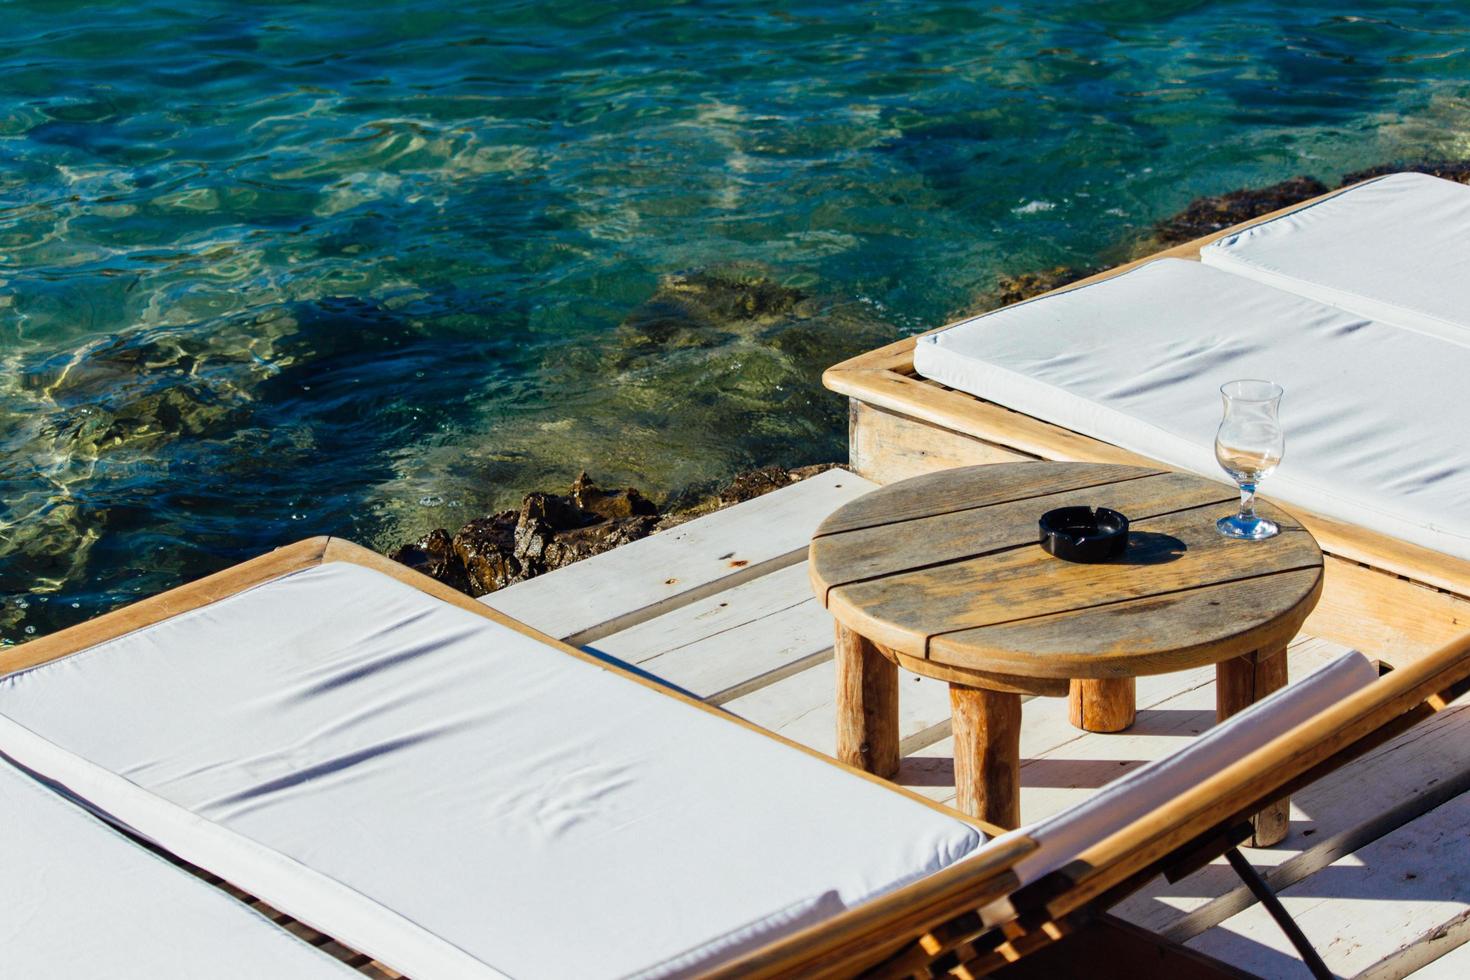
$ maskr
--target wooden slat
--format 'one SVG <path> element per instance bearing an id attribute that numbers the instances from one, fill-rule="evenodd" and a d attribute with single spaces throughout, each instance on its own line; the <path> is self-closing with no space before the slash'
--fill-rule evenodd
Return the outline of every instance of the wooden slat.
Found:
<path id="1" fill-rule="evenodd" d="M 1470 938 L 1470 864 L 1466 852 L 1465 826 L 1470 825 L 1470 795 L 1465 793 L 1282 891 L 1279 898 L 1331 970 L 1339 976 L 1382 978 L 1405 976 Z M 1309 977 L 1276 924 L 1261 906 L 1254 906 L 1189 941 L 1188 946 L 1266 977 Z"/>
<path id="2" fill-rule="evenodd" d="M 834 664 L 828 661 L 730 702 L 724 706 L 731 713 L 822 753 L 832 755 L 836 747 L 836 673 Z M 950 720 L 948 684 L 901 671 L 899 683 L 899 720 L 900 754 L 905 755 L 948 735 Z"/>
<path id="3" fill-rule="evenodd" d="M 945 636 L 978 627 L 1178 592 L 1219 583 L 1320 566 L 1321 556 L 1314 543 L 1280 510 L 1271 515 L 1282 527 L 1282 533 L 1265 546 L 1223 538 L 1213 527 L 1217 507 L 1180 512 L 1137 522 L 1130 547 L 1159 542 L 1157 563 L 1130 562 L 1125 574 L 1101 575 L 1097 571 L 1110 566 L 1036 560 L 1033 549 L 1015 550 L 943 566 L 835 588 L 828 595 L 828 608 L 841 620 L 878 643 L 948 664 L 1005 672 L 1014 651 L 979 649 L 972 662 L 967 636 Z M 1088 677 L 1106 657 L 1022 657 L 1011 661 L 1018 675 Z M 1165 653 L 1135 657 L 1120 673 L 1148 673 L 1197 665 L 1200 652 L 1196 636 L 1187 633 L 1189 623 L 1172 624 L 1189 653 L 1176 656 Z M 1295 596 L 1304 617 L 1316 595 L 1312 592 Z M 1218 637 L 1222 650 L 1240 637 Z M 1288 638 L 1301 625 L 1299 619 L 1289 624 Z M 1262 621 L 1251 615 L 1248 626 L 1260 626 Z M 1251 560 L 1243 564 L 1240 555 L 1248 552 Z"/>
<path id="4" fill-rule="evenodd" d="M 1083 465 L 1065 468 L 1044 466 L 988 469 L 964 468 L 942 471 L 925 481 L 923 494 L 914 494 L 905 486 L 883 486 L 860 498 L 824 520 L 816 532 L 818 536 L 842 533 L 998 505 L 1088 487 L 1103 487 L 1160 473 L 1158 469 L 1135 468 L 1127 470 L 1103 465 Z"/>
<path id="5" fill-rule="evenodd" d="M 1122 511 L 1134 522 L 1192 507 L 1233 502 L 1238 494 L 1185 474 L 1137 474 L 1125 481 L 1098 482 L 1103 472 L 1083 472 L 1070 479 L 1040 462 L 1002 469 L 1040 471 L 1027 481 L 1025 496 L 964 508 L 942 499 L 935 504 L 954 508 L 931 517 L 916 514 L 929 492 L 907 494 L 913 501 L 893 510 L 904 515 L 886 523 L 841 530 L 863 520 L 877 522 L 881 513 L 877 507 L 866 507 L 874 493 L 825 520 L 811 546 L 813 580 L 821 587 L 830 588 L 1012 548 L 1037 545 L 1039 515 L 1055 508 L 1074 506 L 1107 506 Z M 955 472 L 975 478 L 984 472 L 966 468 Z M 903 493 L 908 485 L 898 484 L 883 489 Z M 1066 486 L 1082 482 L 1080 489 Z"/>
<path id="6" fill-rule="evenodd" d="M 989 463 L 1026 461 L 1039 458 L 968 435 L 934 425 L 920 423 L 899 414 L 852 399 L 849 405 L 849 466 L 853 472 L 877 483 L 884 484 L 949 468 Z"/>
<path id="7" fill-rule="evenodd" d="M 594 642 L 588 649 L 618 658 L 713 704 L 722 704 L 832 657 L 833 620 L 811 593 L 805 561 L 728 589 Z"/>
<path id="8" fill-rule="evenodd" d="M 1240 621 L 1242 608 L 1268 614 L 1283 611 L 1300 596 L 1309 592 L 1319 577 L 1317 569 L 1306 569 L 1111 605 L 1081 612 L 1068 612 L 980 628 L 963 634 L 967 641 L 981 640 L 988 649 L 1004 648 L 1035 655 L 1087 656 L 1078 640 L 1085 640 L 1087 650 L 1145 655 L 1163 645 L 1175 653 L 1192 650 L 1202 653 L 1189 637 L 1147 630 L 1148 623 L 1158 621 L 1188 623 L 1203 644 L 1213 644 L 1212 638 L 1228 634 Z M 1085 635 L 1081 634 L 1073 622 L 1085 618 Z"/>
<path id="9" fill-rule="evenodd" d="M 832 470 L 727 510 L 723 510 L 491 594 L 481 600 L 486 605 L 542 631 L 575 644 L 590 643 L 753 578 L 804 560 L 810 537 L 822 519 L 843 504 L 874 488 L 873 484 L 843 470 Z"/>

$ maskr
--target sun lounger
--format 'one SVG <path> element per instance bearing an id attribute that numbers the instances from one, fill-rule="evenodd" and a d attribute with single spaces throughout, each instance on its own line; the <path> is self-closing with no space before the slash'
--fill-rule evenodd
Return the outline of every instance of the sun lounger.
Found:
<path id="1" fill-rule="evenodd" d="M 0 976 L 36 980 L 91 977 L 154 979 L 161 977 L 260 978 L 339 978 L 358 975 L 344 965 L 292 936 L 237 901 L 130 840 L 4 760 L 0 763 Z"/>
<path id="2" fill-rule="evenodd" d="M 1470 187 L 1424 174 L 1402 173 L 1371 180 L 1321 202 L 1224 237 L 1200 251 L 1202 263 L 1368 317 L 1464 344 L 1470 342 Z"/>
<path id="3" fill-rule="evenodd" d="M 1035 458 L 1144 465 L 1167 463 L 1205 472 L 1217 401 L 1211 385 L 1227 369 L 1285 381 L 1288 449 L 1283 469 L 1263 486 L 1267 497 L 1287 502 L 1327 555 L 1325 593 L 1305 629 L 1381 657 L 1403 660 L 1428 653 L 1460 634 L 1470 617 L 1470 562 L 1465 535 L 1470 472 L 1458 419 L 1464 418 L 1465 278 L 1462 267 L 1468 188 L 1416 175 L 1400 175 L 1361 184 L 1119 267 L 995 314 L 968 320 L 859 356 L 826 371 L 824 383 L 851 400 L 851 469 L 880 484 L 944 467 Z M 1178 271 L 1160 259 L 1192 260 L 1193 280 Z M 1386 450 L 1395 464 L 1378 467 Z M 1076 360 L 1078 347 L 1095 362 Z"/>
<path id="4" fill-rule="evenodd" d="M 1223 853 L 1246 816 L 1436 709 L 1463 689 L 1470 664 L 1465 643 L 1380 680 L 1360 655 L 1351 655 L 1216 727 L 1186 752 L 1135 772 L 1085 806 L 993 840 L 973 823 L 517 625 L 479 604 L 357 547 L 318 538 L 10 652 L 1 659 L 0 752 L 178 857 L 220 876 L 351 947 L 418 978 L 489 976 L 852 975 L 870 966 L 895 975 L 965 962 L 987 970 L 1062 935 L 1159 871 Z"/>
<path id="5" fill-rule="evenodd" d="M 508 622 L 482 605 L 355 546 L 309 542 L 216 579 L 18 651 L 34 659 L 74 648 L 81 651 L 0 681 L 0 749 L 131 830 L 394 969 L 416 977 L 677 975 L 708 966 L 962 862 L 987 839 L 974 824 L 593 660 Z"/>
<path id="6" fill-rule="evenodd" d="M 1470 346 L 1375 321 L 1194 262 L 1166 258 L 1089 286 L 999 310 L 920 339 L 913 356 L 920 375 L 1172 466 L 1223 480 L 1213 449 L 1221 411 L 1217 390 L 1235 378 L 1270 378 L 1287 390 L 1281 414 L 1289 448 L 1279 470 L 1264 484 L 1274 501 L 1470 560 L 1470 441 L 1463 438 L 1466 398 L 1462 379 L 1470 376 Z"/>

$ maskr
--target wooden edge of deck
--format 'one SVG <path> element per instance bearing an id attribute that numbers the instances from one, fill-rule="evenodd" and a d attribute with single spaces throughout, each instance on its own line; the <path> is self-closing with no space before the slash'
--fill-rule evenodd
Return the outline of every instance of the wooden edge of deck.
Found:
<path id="1" fill-rule="evenodd" d="M 280 578 L 327 562 L 345 562 L 376 571 L 457 607 L 497 623 L 560 652 L 769 739 L 973 827 L 992 839 L 1006 833 L 1003 828 L 981 821 L 903 787 L 833 759 L 799 743 L 533 629 L 437 581 L 360 545 L 339 538 L 317 537 L 292 544 L 57 633 L 0 653 L 0 678 L 61 659 Z M 959 863 L 874 901 L 856 907 L 822 924 L 833 929 L 833 939 L 821 947 L 825 956 L 841 952 L 845 963 L 872 944 L 868 930 L 890 924 L 897 928 L 919 912 L 906 907 L 907 901 L 924 902 L 919 910 L 940 920 L 955 913 L 954 902 L 983 902 L 1003 894 L 1015 884 L 1009 868 L 1036 845 L 1026 838 L 1015 838 L 990 852 Z M 773 956 L 757 949 L 765 969 L 790 974 L 783 959 L 804 953 L 804 947 L 792 942 L 778 945 Z"/>
<path id="2" fill-rule="evenodd" d="M 824 371 L 822 384 L 839 395 L 931 425 L 1046 459 L 1155 466 L 1160 462 L 962 392 L 926 382 L 914 375 L 913 353 L 918 337 L 941 331 L 975 317 L 966 317 L 842 362 Z M 1373 567 L 1461 597 L 1470 597 L 1470 562 L 1332 518 L 1291 507 L 1291 512 L 1312 532 L 1327 553 Z M 1104 281 L 1161 258 L 1198 259 L 1201 248 L 1242 231 L 1320 203 L 1382 177 L 1375 177 L 1266 214 L 1216 233 L 1136 259 L 1024 301 L 1030 302 Z"/>

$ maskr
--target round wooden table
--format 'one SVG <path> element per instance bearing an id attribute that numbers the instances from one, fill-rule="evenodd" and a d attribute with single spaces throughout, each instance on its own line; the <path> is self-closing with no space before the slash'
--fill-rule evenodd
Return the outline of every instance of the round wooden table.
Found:
<path id="1" fill-rule="evenodd" d="M 810 546 L 810 574 L 815 591 L 836 620 L 838 751 L 841 760 L 887 778 L 898 771 L 898 667 L 950 683 L 958 808 L 1006 828 L 1019 824 L 1019 739 L 1022 695 L 1070 696 L 1072 723 L 1093 731 L 1120 731 L 1134 721 L 1134 678 L 1217 663 L 1217 720 L 1227 717 L 1287 683 L 1286 647 L 1314 606 L 1322 589 L 1323 558 L 1314 538 L 1284 511 L 1263 502 L 1257 509 L 1282 527 L 1279 536 L 1260 542 L 1220 536 L 1214 522 L 1239 504 L 1233 488 L 1188 474 L 1125 466 L 1037 461 L 951 469 L 890 484 L 840 508 L 821 524 Z M 1052 557 L 1039 546 L 1037 520 L 1048 509 L 1074 505 L 1105 506 L 1121 511 L 1132 521 L 1126 553 L 1103 564 L 1077 564 Z M 1257 816 L 1255 842 L 1263 847 L 1285 836 L 1286 801 Z"/>

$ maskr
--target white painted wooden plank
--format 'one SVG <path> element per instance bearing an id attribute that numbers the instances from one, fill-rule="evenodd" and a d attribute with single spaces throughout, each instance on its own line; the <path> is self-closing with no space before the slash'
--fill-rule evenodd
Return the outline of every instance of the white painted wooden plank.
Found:
<path id="1" fill-rule="evenodd" d="M 1281 901 L 1332 971 L 1341 977 L 1389 978 L 1407 975 L 1470 937 L 1470 854 L 1464 829 L 1470 825 L 1470 794 L 1463 794 L 1384 837 L 1339 860 L 1280 893 Z M 1189 941 L 1187 945 L 1264 977 L 1296 978 L 1310 976 L 1264 908 L 1257 904 Z"/>
<path id="2" fill-rule="evenodd" d="M 1459 794 L 1470 791 L 1470 704 L 1462 702 L 1427 720 L 1373 752 L 1295 794 L 1288 838 L 1270 849 L 1241 849 L 1276 889 L 1285 888 Z M 1183 942 L 1248 907 L 1255 901 L 1222 858 L 1173 885 L 1159 878 L 1114 908 L 1115 915 Z"/>
<path id="3" fill-rule="evenodd" d="M 722 590 L 804 560 L 811 535 L 824 518 L 841 505 L 875 488 L 874 484 L 844 470 L 833 470 L 483 597 L 480 601 L 514 618 L 574 644 L 589 643 Z"/>
<path id="4" fill-rule="evenodd" d="M 835 663 L 830 660 L 727 703 L 726 709 L 754 723 L 829 755 L 834 754 L 836 725 L 835 704 L 836 675 Z M 900 750 L 932 740 L 947 731 L 950 716 L 947 684 L 903 671 L 900 676 Z"/>
<path id="5" fill-rule="evenodd" d="M 680 608 L 592 643 L 587 648 L 634 665 L 696 696 L 720 705 L 832 657 L 833 620 L 812 594 L 807 574 L 807 562 L 803 561 Z"/>

